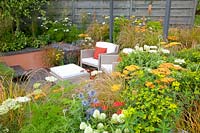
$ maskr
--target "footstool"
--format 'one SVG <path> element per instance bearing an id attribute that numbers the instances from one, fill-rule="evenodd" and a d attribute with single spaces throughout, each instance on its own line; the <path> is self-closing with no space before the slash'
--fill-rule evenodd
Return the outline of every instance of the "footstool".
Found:
<path id="1" fill-rule="evenodd" d="M 90 76 L 90 74 L 83 68 L 77 65 L 73 64 L 66 64 L 68 65 L 58 66 L 50 68 L 50 73 L 54 76 L 60 80 L 68 80 L 72 82 L 72 83 L 77 82 L 79 82 L 85 80 L 89 80 Z"/>

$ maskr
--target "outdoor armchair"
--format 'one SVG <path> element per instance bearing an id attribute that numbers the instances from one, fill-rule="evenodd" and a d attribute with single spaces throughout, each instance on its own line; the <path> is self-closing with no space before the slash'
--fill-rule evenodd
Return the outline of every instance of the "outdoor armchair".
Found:
<path id="1" fill-rule="evenodd" d="M 95 67 L 99 70 L 101 70 L 101 63 L 102 61 L 101 56 L 104 55 L 111 55 L 118 54 L 119 49 L 119 45 L 113 44 L 114 43 L 104 42 L 96 42 L 96 47 L 104 48 L 108 48 L 107 49 L 106 53 L 103 53 L 99 54 L 99 55 L 98 59 L 95 59 L 94 57 L 95 49 L 87 49 L 81 50 L 80 57 L 80 65 L 82 66 L 83 64 L 86 65 L 90 66 Z"/>

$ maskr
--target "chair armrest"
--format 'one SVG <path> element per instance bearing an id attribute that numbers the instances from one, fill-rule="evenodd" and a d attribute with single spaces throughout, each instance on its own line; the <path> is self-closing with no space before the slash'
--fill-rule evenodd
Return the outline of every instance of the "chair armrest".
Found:
<path id="1" fill-rule="evenodd" d="M 120 63 L 118 62 L 113 62 L 112 65 L 112 70 L 115 71 L 116 70 L 116 66 Z"/>
<path id="2" fill-rule="evenodd" d="M 99 55 L 101 56 L 100 60 L 101 59 L 100 63 L 101 61 L 101 64 L 112 64 L 113 62 L 117 62 L 119 55 L 109 54 L 103 54 Z"/>
<path id="3" fill-rule="evenodd" d="M 81 50 L 81 59 L 84 58 L 86 58 L 93 57 L 94 53 L 95 50 L 93 49 L 83 49 L 85 50 Z"/>

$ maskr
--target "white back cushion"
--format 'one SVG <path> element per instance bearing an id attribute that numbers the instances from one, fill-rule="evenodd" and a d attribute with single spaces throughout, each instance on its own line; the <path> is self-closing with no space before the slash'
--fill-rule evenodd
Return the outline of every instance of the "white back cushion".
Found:
<path id="1" fill-rule="evenodd" d="M 112 43 L 106 42 L 96 42 L 96 47 L 107 48 L 107 52 L 105 53 L 112 53 L 116 52 L 117 45 Z"/>

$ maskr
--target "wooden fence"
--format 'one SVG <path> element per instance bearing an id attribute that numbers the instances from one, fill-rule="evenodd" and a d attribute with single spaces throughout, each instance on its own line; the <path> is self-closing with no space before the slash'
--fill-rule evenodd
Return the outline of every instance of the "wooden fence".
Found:
<path id="1" fill-rule="evenodd" d="M 52 1 L 48 9 L 48 14 L 53 16 L 57 18 L 64 17 L 68 15 L 72 20 L 75 23 L 80 23 L 84 21 L 84 17 L 82 16 L 86 16 L 87 21 L 92 21 L 94 17 L 99 21 L 103 21 L 103 16 L 108 16 L 109 14 L 109 9 L 110 11 L 109 4 L 110 0 L 55 0 L 53 1 Z M 165 8 L 166 0 L 153 0 L 152 7 L 152 13 L 150 16 L 147 11 L 150 0 L 113 0 L 114 2 L 114 16 L 123 16 L 128 17 L 132 16 L 141 17 L 145 16 L 155 20 L 161 19 L 164 20 L 165 12 Z M 171 11 L 170 24 L 175 25 L 181 25 L 192 26 L 194 22 L 194 17 L 196 8 L 197 0 L 172 0 Z"/>

